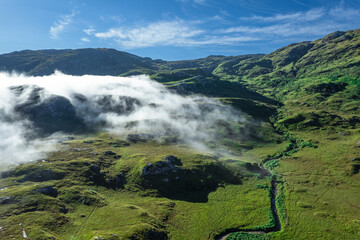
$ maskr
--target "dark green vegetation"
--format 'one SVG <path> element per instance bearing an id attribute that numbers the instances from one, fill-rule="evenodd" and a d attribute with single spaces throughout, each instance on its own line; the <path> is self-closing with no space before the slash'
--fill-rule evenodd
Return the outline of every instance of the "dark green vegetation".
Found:
<path id="1" fill-rule="evenodd" d="M 144 73 L 181 94 L 202 94 L 216 98 L 245 112 L 250 120 L 258 119 L 262 125 L 248 129 L 253 136 L 251 141 L 228 141 L 226 145 L 232 149 L 234 156 L 217 158 L 211 155 L 195 152 L 181 146 L 163 145 L 151 142 L 129 144 L 106 134 L 78 137 L 52 154 L 43 162 L 19 166 L 6 178 L 0 180 L 1 188 L 9 187 L 0 191 L 1 202 L 0 235 L 4 239 L 11 235 L 20 238 L 23 228 L 30 238 L 37 239 L 92 239 L 97 236 L 107 239 L 129 238 L 134 239 L 184 239 L 211 239 L 229 229 L 241 229 L 248 232 L 232 233 L 228 239 L 360 239 L 360 233 L 360 30 L 337 32 L 315 41 L 292 44 L 267 55 L 250 55 L 230 57 L 214 56 L 196 60 L 169 62 L 138 57 L 130 54 L 108 49 L 25 51 L 0 56 L 0 69 L 24 71 L 31 75 L 49 74 L 58 69 L 69 74 L 103 74 L 127 76 Z M 278 182 L 275 202 L 282 230 L 265 233 L 249 232 L 269 229 L 273 227 L 273 217 L 269 193 L 272 189 L 271 180 L 253 163 L 264 164 Z M 143 176 L 142 172 L 149 162 L 155 165 L 169 155 L 176 156 L 180 161 L 173 164 L 178 173 L 167 176 L 155 175 Z M 72 148 L 92 148 L 84 151 L 68 151 Z M 51 188 L 42 190 L 47 185 L 57 189 L 57 197 Z M 115 155 L 106 155 L 105 151 L 113 151 Z M 184 180 L 178 185 L 176 177 Z"/>

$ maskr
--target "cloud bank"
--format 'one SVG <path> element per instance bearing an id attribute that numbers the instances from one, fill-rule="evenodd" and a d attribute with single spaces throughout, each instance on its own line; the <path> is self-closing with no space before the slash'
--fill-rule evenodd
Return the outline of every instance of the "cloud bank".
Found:
<path id="1" fill-rule="evenodd" d="M 219 142 L 222 133 L 217 130 L 221 128 L 225 128 L 232 133 L 232 124 L 241 124 L 245 122 L 240 113 L 217 101 L 201 96 L 184 97 L 172 92 L 162 85 L 152 80 L 147 76 L 126 77 L 100 76 L 70 76 L 58 72 L 50 76 L 36 77 L 29 77 L 22 75 L 0 73 L 1 104 L 0 109 L 0 136 L 3 140 L 0 145 L 0 156 L 8 156 L 0 159 L 0 165 L 6 165 L 33 160 L 40 157 L 38 153 L 45 150 L 49 146 L 38 146 L 44 140 L 36 133 L 44 131 L 48 135 L 58 131 L 95 130 L 101 130 L 110 132 L 124 138 L 134 136 L 162 142 L 173 142 L 187 144 L 198 149 L 206 150 L 209 143 Z"/>
<path id="2" fill-rule="evenodd" d="M 131 49 L 162 46 L 190 47 L 197 46 L 224 46 L 244 44 L 250 45 L 259 44 L 264 44 L 260 41 L 267 41 L 271 40 L 276 41 L 299 41 L 313 39 L 316 37 L 322 37 L 325 35 L 338 30 L 350 30 L 358 27 L 355 20 L 360 20 L 360 10 L 347 7 L 342 1 L 332 7 L 310 8 L 306 11 L 299 11 L 279 14 L 265 15 L 255 15 L 248 17 L 243 17 L 237 18 L 225 13 L 205 19 L 190 20 L 180 19 L 151 22 L 141 26 L 130 24 L 126 26 L 112 27 L 105 31 L 95 31 L 95 29 L 85 29 L 86 34 L 94 38 L 109 41 L 125 49 Z M 201 5 L 206 1 L 194 1 Z"/>

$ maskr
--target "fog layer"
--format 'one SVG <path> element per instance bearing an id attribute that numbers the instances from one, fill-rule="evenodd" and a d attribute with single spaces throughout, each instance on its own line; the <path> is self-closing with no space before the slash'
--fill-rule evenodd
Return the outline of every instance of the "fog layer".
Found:
<path id="1" fill-rule="evenodd" d="M 126 139 L 128 135 L 138 134 L 143 138 L 161 141 L 184 143 L 199 149 L 207 149 L 209 143 L 218 141 L 219 133 L 218 128 L 226 123 L 234 122 L 239 123 L 243 121 L 241 114 L 215 100 L 200 96 L 181 96 L 169 90 L 163 85 L 151 80 L 148 76 L 124 77 L 102 76 L 71 76 L 57 72 L 50 76 L 36 77 L 14 74 L 0 73 L 0 157 L 0 165 L 6 165 L 38 159 L 42 156 L 38 153 L 49 149 L 49 144 L 44 145 L 42 139 L 56 132 L 108 131 Z"/>

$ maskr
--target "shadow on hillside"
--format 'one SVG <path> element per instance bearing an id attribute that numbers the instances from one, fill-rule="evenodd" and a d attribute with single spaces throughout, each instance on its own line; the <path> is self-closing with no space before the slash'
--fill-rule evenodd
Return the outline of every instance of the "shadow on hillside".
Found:
<path id="1" fill-rule="evenodd" d="M 227 99 L 222 99 L 223 102 L 231 104 L 234 107 L 241 110 L 241 111 L 250 115 L 255 118 L 265 121 L 269 121 L 269 118 L 277 112 L 277 110 L 276 106 L 272 105 L 265 105 L 255 101 L 249 99 L 237 98 L 225 98 Z"/>
<path id="2" fill-rule="evenodd" d="M 280 104 L 280 103 L 272 99 L 266 97 L 258 93 L 251 91 L 241 84 L 234 82 L 224 81 L 211 78 L 207 78 L 200 76 L 184 81 L 180 81 L 172 86 L 170 88 L 181 94 L 190 94 L 192 93 L 203 94 L 210 97 L 241 98 L 245 99 L 249 99 L 276 106 Z"/>
<path id="3" fill-rule="evenodd" d="M 215 189 L 210 189 L 194 191 L 181 192 L 173 193 L 170 194 L 165 192 L 161 193 L 160 194 L 165 197 L 172 200 L 177 200 L 195 203 L 207 203 L 209 199 L 208 198 L 209 194 L 212 192 L 216 191 L 216 187 Z"/>
<path id="4" fill-rule="evenodd" d="M 180 200 L 190 202 L 208 202 L 208 194 L 215 191 L 224 184 L 241 184 L 241 178 L 226 168 L 222 165 L 217 163 L 213 164 L 203 165 L 196 169 L 191 170 L 179 168 L 177 172 L 172 172 L 165 175 L 149 175 L 145 177 L 142 185 L 148 189 L 156 189 L 160 196 L 175 200 Z"/>

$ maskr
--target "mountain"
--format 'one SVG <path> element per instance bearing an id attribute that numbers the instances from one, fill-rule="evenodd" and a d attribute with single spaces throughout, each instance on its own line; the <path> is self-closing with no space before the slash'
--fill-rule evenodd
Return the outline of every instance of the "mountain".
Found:
<path id="1" fill-rule="evenodd" d="M 268 54 L 254 54 L 235 56 L 210 56 L 196 60 L 173 61 L 154 60 L 111 49 L 95 49 L 22 51 L 0 55 L 0 69 L 4 71 L 18 71 L 34 76 L 48 75 L 57 70 L 73 75 L 86 74 L 124 76 L 146 74 L 170 89 L 169 93 L 190 96 L 204 95 L 217 101 L 209 102 L 198 101 L 199 107 L 194 112 L 188 103 L 172 114 L 186 118 L 183 113 L 189 111 L 205 124 L 206 118 L 215 112 L 228 111 L 228 116 L 233 116 L 227 105 L 241 110 L 242 121 L 224 121 L 222 117 L 209 127 L 205 126 L 216 138 L 207 141 L 213 153 L 192 149 L 183 142 L 177 142 L 176 136 L 169 136 L 171 124 L 167 124 L 163 142 L 158 142 L 145 133 L 130 134 L 124 137 L 94 130 L 83 133 L 74 132 L 86 119 L 91 122 L 106 111 L 112 114 L 126 114 L 137 109 L 160 109 L 158 104 L 141 102 L 137 99 L 121 96 L 116 103 L 111 96 L 97 96 L 94 100 L 77 93 L 69 100 L 61 96 L 42 94 L 43 90 L 32 86 L 34 94 L 27 100 L 22 96 L 28 87 L 18 86 L 11 89 L 24 101 L 17 105 L 16 111 L 49 132 L 69 130 L 65 135 L 55 135 L 59 147 L 40 160 L 16 166 L 0 173 L 0 239 L 9 239 L 161 239 L 360 239 L 359 199 L 360 193 L 360 29 L 343 32 L 335 32 L 317 40 L 291 44 Z M 93 109 L 93 118 L 84 115 L 79 121 L 72 103 L 77 101 L 82 110 Z M 134 120 L 125 127 L 137 127 Z M 41 95 L 49 95 L 46 101 L 41 102 Z M 56 129 L 49 123 L 49 119 L 56 123 Z M 100 117 L 98 127 L 104 123 Z M 185 127 L 193 123 L 186 120 Z M 64 121 L 56 116 L 66 116 Z"/>
<path id="2" fill-rule="evenodd" d="M 310 41 L 292 44 L 288 46 L 279 49 L 258 59 L 246 59 L 238 62 L 232 66 L 232 70 L 242 79 L 250 78 L 261 79 L 281 77 L 290 78 L 297 78 L 301 77 L 334 74 L 355 74 L 360 64 L 360 29 L 346 32 L 335 32 L 315 41 L 311 42 Z"/>
<path id="3" fill-rule="evenodd" d="M 130 74 L 138 72 L 155 73 L 184 69 L 201 69 L 205 71 L 196 75 L 210 74 L 215 68 L 217 73 L 235 74 L 242 79 L 254 78 L 259 79 L 282 77 L 288 78 L 334 74 L 355 74 L 360 64 L 360 29 L 346 32 L 335 32 L 317 40 L 292 44 L 266 55 L 262 54 L 253 54 L 230 57 L 220 56 L 209 56 L 205 58 L 193 60 L 175 61 L 152 60 L 151 58 L 144 58 L 125 52 L 109 49 L 100 48 L 96 49 L 56 50 L 41 50 L 35 51 L 27 50 L 0 55 L 0 69 L 4 71 L 19 71 L 35 76 L 47 75 L 59 70 L 65 73 L 75 75 L 91 74 L 100 75 L 111 75 Z M 185 74 L 182 78 L 178 75 L 177 80 L 190 76 Z"/>
<path id="4" fill-rule="evenodd" d="M 132 75 L 144 73 L 153 73 L 165 70 L 183 69 L 192 68 L 199 68 L 206 69 L 209 73 L 222 61 L 235 58 L 234 57 L 216 56 L 211 56 L 201 59 L 185 61 L 177 61 L 169 62 L 161 60 L 153 60 L 150 58 L 143 58 L 126 52 L 118 51 L 114 49 L 110 49 L 98 48 L 99 49 L 53 50 L 41 50 L 35 51 L 27 50 L 0 55 L 0 70 L 11 72 L 13 71 L 25 73 L 34 76 L 40 76 L 52 74 L 56 69 L 64 73 L 72 75 L 82 75 L 86 74 L 101 75 L 111 75 L 116 76 L 121 74 L 128 75 Z"/>
<path id="5" fill-rule="evenodd" d="M 4 71 L 12 71 L 23 72 L 35 76 L 39 76 L 52 74 L 55 70 L 59 70 L 65 73 L 73 75 L 93 74 L 100 75 L 118 75 L 127 71 L 130 69 L 139 68 L 153 69 L 154 67 L 149 59 L 143 58 L 124 52 L 117 51 L 113 49 L 81 49 L 77 50 L 45 50 L 33 51 L 27 50 L 1 55 L 0 60 L 0 68 Z"/>

